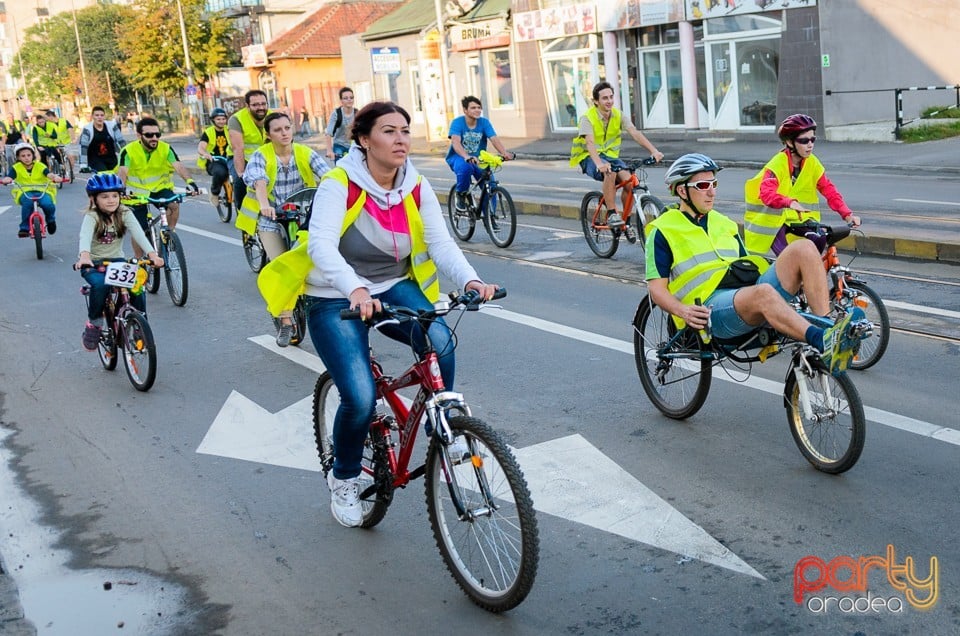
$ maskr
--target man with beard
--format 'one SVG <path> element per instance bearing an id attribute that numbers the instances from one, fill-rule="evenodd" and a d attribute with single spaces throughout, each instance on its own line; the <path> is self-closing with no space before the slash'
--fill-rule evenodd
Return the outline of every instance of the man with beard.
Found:
<path id="1" fill-rule="evenodd" d="M 238 208 L 246 194 L 246 185 L 243 180 L 243 173 L 250 158 L 257 149 L 268 141 L 263 126 L 264 119 L 269 112 L 266 92 L 255 89 L 247 92 L 244 96 L 246 106 L 235 113 L 228 120 L 227 127 L 230 141 L 230 145 L 234 152 L 233 159 L 235 171 L 234 180 L 234 200 Z M 242 148 L 243 152 L 238 151 Z"/>
<path id="2" fill-rule="evenodd" d="M 195 194 L 200 191 L 197 185 L 190 177 L 186 169 L 173 149 L 165 142 L 160 141 L 161 132 L 156 119 L 144 117 L 136 125 L 138 140 L 127 145 L 120 151 L 118 175 L 133 196 L 138 197 L 169 198 L 174 194 L 171 176 L 174 171 L 185 181 L 188 190 Z M 167 208 L 167 218 L 171 231 L 175 228 L 179 214 L 179 203 L 171 203 Z M 131 208 L 146 233 L 147 231 L 147 205 L 138 205 Z M 139 247 L 134 244 L 134 251 L 138 258 L 142 256 Z"/>
<path id="3" fill-rule="evenodd" d="M 115 120 L 107 124 L 105 118 L 105 109 L 100 106 L 95 106 L 92 110 L 92 121 L 83 127 L 80 137 L 80 172 L 93 172 L 112 171 L 117 167 L 117 153 L 124 147 L 126 143 L 123 137 L 120 123 Z"/>

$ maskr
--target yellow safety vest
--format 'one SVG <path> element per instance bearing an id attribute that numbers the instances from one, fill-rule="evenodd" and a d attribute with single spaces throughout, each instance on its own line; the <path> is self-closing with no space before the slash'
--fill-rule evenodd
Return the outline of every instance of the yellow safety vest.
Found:
<path id="1" fill-rule="evenodd" d="M 55 125 L 57 134 L 57 139 L 56 141 L 58 145 L 66 145 L 70 143 L 70 136 L 68 126 L 68 120 L 64 117 L 60 117 Z"/>
<path id="2" fill-rule="evenodd" d="M 788 152 L 780 152 L 767 163 L 756 176 L 746 182 L 745 187 L 746 210 L 744 218 L 744 232 L 745 246 L 748 251 L 759 254 L 765 254 L 770 251 L 776 236 L 782 226 L 788 221 L 801 223 L 807 220 L 821 221 L 817 184 L 825 171 L 822 164 L 813 154 L 803 161 L 800 172 L 795 182 L 792 180 L 790 156 Z M 768 207 L 760 200 L 760 186 L 767 170 L 773 171 L 779 183 L 777 193 L 797 200 L 808 210 L 804 213 L 800 213 L 788 208 L 781 209 Z M 787 235 L 788 242 L 803 238 Z"/>
<path id="3" fill-rule="evenodd" d="M 248 161 L 254 152 L 267 142 L 266 132 L 258 127 L 253 117 L 248 108 L 243 108 L 235 114 L 242 130 L 244 143 L 243 152 L 245 160 Z"/>
<path id="4" fill-rule="evenodd" d="M 39 186 L 35 188 L 26 187 L 22 189 L 15 184 L 11 192 L 15 203 L 19 205 L 23 190 L 34 191 L 43 191 L 49 182 L 49 177 L 43 173 L 47 169 L 46 165 L 39 161 L 34 161 L 31 171 L 29 173 L 23 164 L 18 161 L 12 165 L 16 175 L 16 183 L 25 186 Z M 56 188 L 49 188 L 45 191 L 51 198 L 54 203 L 56 202 Z"/>
<path id="5" fill-rule="evenodd" d="M 216 126 L 210 125 L 204 131 L 204 140 L 208 143 L 207 151 L 213 154 L 212 150 L 214 149 L 213 145 L 216 139 Z M 226 128 L 223 130 L 227 145 L 225 157 L 232 157 L 233 153 L 228 130 Z M 207 163 L 207 159 L 203 157 L 198 157 L 197 164 L 200 169 L 205 170 Z"/>
<path id="6" fill-rule="evenodd" d="M 126 153 L 129 158 L 126 186 L 134 197 L 145 197 L 160 190 L 173 188 L 174 184 L 171 178 L 174 170 L 172 164 L 168 161 L 170 147 L 167 143 L 162 141 L 158 142 L 157 148 L 148 156 L 142 144 L 138 141 L 125 146 Z"/>
<path id="7" fill-rule="evenodd" d="M 598 109 L 595 105 L 584 114 L 593 126 L 593 137 L 599 154 L 604 154 L 611 158 L 617 158 L 622 141 L 621 136 L 622 118 L 621 111 L 613 107 L 609 121 L 605 127 Z M 584 135 L 579 135 L 574 138 L 571 152 L 570 165 L 577 166 L 584 159 L 589 156 Z"/>
<path id="8" fill-rule="evenodd" d="M 250 235 L 256 234 L 257 229 L 257 222 L 260 212 L 260 206 L 256 196 L 255 188 L 248 187 L 246 195 L 241 203 L 240 210 L 235 222 L 235 227 Z M 317 181 L 310 165 L 311 148 L 294 142 L 293 147 L 294 162 L 306 188 L 316 187 Z M 277 174 L 277 156 L 272 142 L 261 146 L 258 150 L 265 158 L 265 171 L 268 179 L 267 186 L 268 194 L 273 192 Z"/>
<path id="9" fill-rule="evenodd" d="M 692 222 L 686 214 L 677 208 L 670 208 L 650 224 L 660 231 L 667 240 L 673 255 L 668 290 L 684 304 L 693 304 L 698 298 L 705 302 L 718 287 L 731 263 L 744 257 L 740 256 L 737 224 L 722 214 L 713 210 L 708 213 L 707 231 Z M 744 258 L 755 263 L 761 273 L 769 267 L 768 261 L 761 256 L 751 255 Z M 677 316 L 674 320 L 680 328 L 685 324 Z"/>
<path id="10" fill-rule="evenodd" d="M 31 127 L 38 130 L 41 132 L 37 136 L 36 142 L 38 146 L 45 147 L 53 147 L 57 145 L 57 126 L 50 122 L 46 122 L 43 127 L 38 126 L 35 124 Z M 30 136 L 32 141 L 33 136 L 31 131 Z"/>
<path id="11" fill-rule="evenodd" d="M 308 240 L 301 238 L 300 244 L 266 265 L 258 276 L 258 287 L 267 304 L 268 310 L 274 317 L 294 307 L 298 296 L 302 294 L 306 284 L 306 279 L 314 265 L 307 251 Z M 413 278 L 430 302 L 437 302 L 440 294 L 439 280 L 435 264 L 429 256 L 425 241 L 422 218 L 419 212 L 420 198 L 420 185 L 422 177 L 418 177 L 417 183 L 412 192 L 404 196 L 403 203 L 410 231 L 411 243 L 411 270 Z M 366 199 L 366 192 L 350 182 L 346 171 L 341 168 L 335 168 L 324 175 L 322 179 L 332 178 L 345 186 L 348 192 L 347 201 L 348 208 L 340 232 L 341 237 L 359 217 Z"/>

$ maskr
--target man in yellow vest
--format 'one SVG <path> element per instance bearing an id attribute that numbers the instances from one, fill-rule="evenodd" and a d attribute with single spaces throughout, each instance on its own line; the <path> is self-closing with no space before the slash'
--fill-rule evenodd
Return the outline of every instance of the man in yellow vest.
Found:
<path id="1" fill-rule="evenodd" d="M 827 178 L 823 165 L 813 153 L 817 123 L 813 118 L 803 114 L 793 114 L 784 119 L 777 131 L 784 148 L 765 165 L 756 176 L 745 183 L 746 210 L 744 220 L 744 237 L 747 250 L 760 254 L 779 254 L 788 242 L 802 238 L 787 234 L 785 224 L 821 220 L 818 192 L 825 197 L 829 206 L 854 227 L 860 226 L 860 218 L 849 209 L 834 184 Z"/>
<path id="2" fill-rule="evenodd" d="M 264 128 L 264 120 L 269 112 L 267 95 L 263 90 L 253 89 L 244 94 L 245 108 L 239 110 L 230 117 L 227 124 L 230 145 L 234 153 L 233 157 L 234 173 L 234 200 L 238 210 L 246 194 L 246 185 L 243 179 L 243 173 L 252 155 L 257 149 L 268 141 Z"/>
<path id="3" fill-rule="evenodd" d="M 48 158 L 51 154 L 55 154 L 62 160 L 58 148 L 58 134 L 57 127 L 52 123 L 47 121 L 45 113 L 40 112 L 35 117 L 35 124 L 28 129 L 28 139 L 39 152 L 39 161 L 45 165 L 49 164 Z"/>
<path id="4" fill-rule="evenodd" d="M 639 144 L 650 152 L 658 163 L 664 156 L 628 118 L 623 118 L 620 110 L 614 107 L 614 90 L 610 83 L 603 81 L 593 87 L 592 95 L 594 104 L 580 120 L 578 134 L 574 139 L 570 161 L 571 166 L 579 166 L 583 173 L 602 183 L 603 198 L 608 210 L 607 223 L 611 228 L 617 229 L 625 225 L 622 216 L 616 211 L 615 192 L 617 183 L 631 178 L 626 165 L 619 157 L 622 135 L 625 131 Z M 628 194 L 626 190 L 621 194 L 624 204 Z M 624 228 L 628 232 L 632 232 L 632 228 Z"/>
<path id="5" fill-rule="evenodd" d="M 175 171 L 184 181 L 188 190 L 195 194 L 200 190 L 174 151 L 167 143 L 160 141 L 161 134 L 159 124 L 155 118 L 144 117 L 136 125 L 138 140 L 124 146 L 120 153 L 118 175 L 133 196 L 163 198 L 172 196 L 174 184 L 171 177 Z M 167 218 L 171 231 L 175 228 L 179 213 L 179 204 L 171 203 L 167 208 Z M 145 232 L 147 232 L 147 205 L 131 207 Z M 138 246 L 134 243 L 134 251 L 138 258 L 142 256 Z"/>
<path id="6" fill-rule="evenodd" d="M 54 109 L 49 109 L 45 112 L 47 121 L 53 124 L 57 131 L 57 136 L 56 141 L 63 157 L 70 165 L 70 171 L 69 175 L 75 175 L 75 149 L 73 146 L 75 139 L 75 127 L 64 117 L 59 117 Z"/>
<path id="7" fill-rule="evenodd" d="M 772 267 L 763 257 L 748 254 L 739 236 L 737 223 L 713 209 L 718 183 L 716 175 L 721 168 L 707 156 L 695 152 L 678 158 L 666 172 L 665 181 L 671 193 L 680 199 L 679 207 L 670 208 L 650 224 L 646 247 L 646 277 L 651 298 L 660 308 L 674 316 L 678 326 L 688 325 L 697 330 L 710 330 L 709 336 L 723 340 L 746 334 L 765 324 L 797 341 L 806 342 L 821 352 L 824 365 L 834 374 L 843 373 L 868 328 L 862 311 L 856 307 L 835 322 L 828 316 L 830 309 L 826 279 L 817 247 L 811 241 L 797 241 L 787 246 Z M 813 324 L 800 315 L 790 303 L 802 286 L 812 314 L 824 317 Z"/>

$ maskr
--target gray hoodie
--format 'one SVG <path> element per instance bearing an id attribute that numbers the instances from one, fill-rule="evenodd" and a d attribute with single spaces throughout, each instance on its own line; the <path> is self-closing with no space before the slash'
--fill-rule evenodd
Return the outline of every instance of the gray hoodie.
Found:
<path id="1" fill-rule="evenodd" d="M 341 239 L 340 233 L 347 210 L 347 188 L 334 179 L 324 178 L 319 185 L 314 200 L 309 230 L 308 252 L 315 266 L 307 278 L 307 295 L 331 298 L 346 298 L 357 288 L 364 287 L 373 295 L 384 292 L 400 281 L 411 277 L 409 267 L 411 245 L 401 201 L 415 188 L 419 174 L 408 157 L 403 167 L 399 171 L 393 188 L 388 190 L 379 185 L 368 170 L 364 153 L 355 144 L 337 166 L 344 169 L 350 179 L 367 193 L 368 200 L 360 216 Z M 452 280 L 461 290 L 470 281 L 481 280 L 447 230 L 440 204 L 427 179 L 422 178 L 420 188 L 420 210 L 428 252 L 440 274 Z"/>

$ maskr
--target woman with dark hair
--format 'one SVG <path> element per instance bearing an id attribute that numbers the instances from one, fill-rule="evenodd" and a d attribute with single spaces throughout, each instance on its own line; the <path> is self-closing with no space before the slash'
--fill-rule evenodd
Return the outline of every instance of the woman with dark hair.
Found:
<path id="1" fill-rule="evenodd" d="M 268 258 L 274 260 L 287 249 L 283 235 L 285 228 L 275 220 L 277 207 L 291 195 L 301 189 L 316 187 L 319 178 L 329 169 L 320 155 L 309 147 L 293 142 L 294 130 L 290 117 L 283 113 L 275 112 L 267 115 L 264 121 L 264 131 L 270 141 L 254 151 L 242 177 L 248 188 L 240 209 L 237 224 L 249 234 L 257 233 Z M 280 323 L 277 336 L 277 346 L 284 347 L 289 346 L 293 332 L 292 310 L 279 315 Z"/>
<path id="2" fill-rule="evenodd" d="M 339 319 L 340 309 L 358 309 L 365 321 L 379 311 L 382 303 L 430 310 L 439 296 L 438 271 L 465 290 L 475 290 L 485 299 L 490 299 L 498 287 L 483 282 L 448 233 L 438 199 L 427 180 L 419 174 L 410 161 L 410 114 L 392 102 L 372 102 L 359 111 L 354 119 L 351 150 L 321 182 L 314 200 L 308 252 L 314 266 L 307 279 L 309 330 L 316 350 L 339 390 L 341 402 L 333 424 L 334 464 L 328 476 L 333 517 L 345 527 L 359 526 L 362 517 L 359 495 L 362 450 L 375 406 L 375 386 L 369 364 L 369 328 L 366 322 Z M 430 337 L 440 355 L 439 362 L 446 389 L 453 390 L 455 364 L 448 328 L 440 319 L 429 328 Z M 382 330 L 390 339 L 422 345 L 423 335 L 388 325 Z"/>

